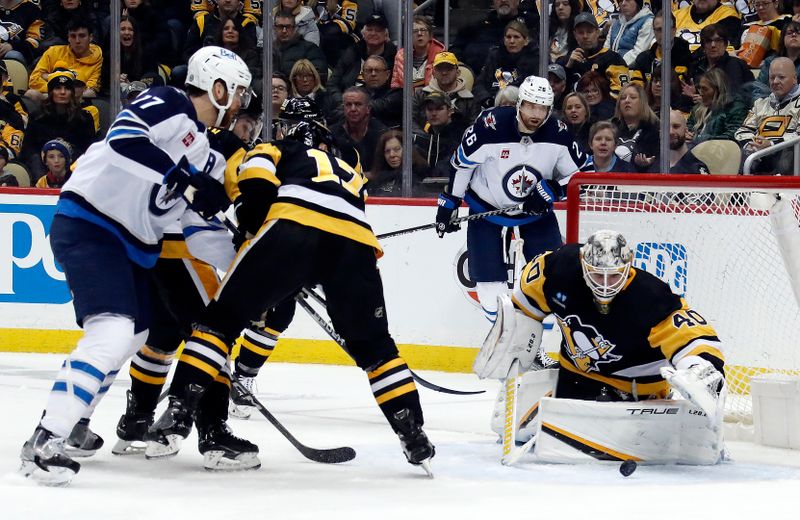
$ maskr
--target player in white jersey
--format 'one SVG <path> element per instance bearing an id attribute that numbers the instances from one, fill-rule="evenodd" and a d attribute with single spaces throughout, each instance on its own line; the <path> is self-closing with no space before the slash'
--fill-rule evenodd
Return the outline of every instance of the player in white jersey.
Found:
<path id="1" fill-rule="evenodd" d="M 113 381 L 122 364 L 142 346 L 147 335 L 149 315 L 148 271 L 158 259 L 165 230 L 180 220 L 191 253 L 217 267 L 227 268 L 235 255 L 228 232 L 213 216 L 231 203 L 222 183 L 225 166 L 225 158 L 210 148 L 205 127 L 228 124 L 238 108 L 248 103 L 251 75 L 246 64 L 233 53 L 219 47 L 203 47 L 189 59 L 185 93 L 170 87 L 155 87 L 144 92 L 116 118 L 104 140 L 94 144 L 78 162 L 69 181 L 63 187 L 51 228 L 51 244 L 56 260 L 63 269 L 71 291 L 77 321 L 85 333 L 63 365 L 51 390 L 41 422 L 23 448 L 21 474 L 50 485 L 67 485 L 80 468 L 64 447 L 70 437 L 92 442 L 100 438 L 87 434 L 89 416 Z"/>
<path id="2" fill-rule="evenodd" d="M 526 259 L 561 246 L 562 239 L 552 207 L 554 202 L 562 197 L 564 187 L 573 173 L 587 169 L 588 157 L 581 152 L 571 132 L 563 122 L 551 117 L 554 94 L 547 79 L 529 75 L 520 86 L 517 107 L 498 107 L 484 111 L 467 130 L 451 161 L 452 169 L 449 190 L 440 194 L 436 219 L 439 236 L 459 228 L 452 223 L 464 198 L 473 214 L 523 204 L 523 210 L 471 221 L 468 226 L 468 261 L 470 279 L 477 283 L 477 292 L 483 309 L 490 321 L 494 319 L 498 294 L 506 292 L 507 268 L 503 259 L 502 227 L 517 227 L 524 242 L 523 253 Z"/>

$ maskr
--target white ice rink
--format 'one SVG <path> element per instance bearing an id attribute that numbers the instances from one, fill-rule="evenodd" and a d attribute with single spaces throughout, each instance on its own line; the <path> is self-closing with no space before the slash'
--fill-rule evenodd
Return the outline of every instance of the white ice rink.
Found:
<path id="1" fill-rule="evenodd" d="M 261 415 L 248 421 L 230 420 L 235 432 L 260 445 L 263 467 L 256 471 L 220 474 L 204 471 L 193 433 L 176 458 L 156 462 L 134 457 L 118 457 L 110 454 L 116 423 L 124 408 L 129 379 L 126 372 L 114 385 L 94 415 L 91 427 L 105 438 L 106 446 L 92 459 L 82 459 L 82 468 L 69 488 L 42 488 L 16 476 L 20 446 L 34 429 L 63 355 L 0 354 L 0 519 L 228 519 L 232 520 L 315 519 L 425 520 L 430 519 L 586 519 L 753 520 L 796 519 L 800 514 L 800 453 L 756 447 L 745 443 L 729 443 L 736 461 L 713 467 L 641 467 L 627 480 L 619 474 L 617 464 L 581 466 L 521 464 L 513 469 L 499 465 L 499 447 L 487 426 L 496 384 L 480 382 L 473 375 L 426 372 L 421 374 L 439 384 L 461 389 L 488 389 L 480 396 L 450 396 L 421 389 L 427 433 L 438 449 L 433 462 L 435 480 L 405 462 L 398 443 L 373 400 L 365 375 L 357 368 L 273 363 L 260 372 L 258 397 L 303 442 L 314 447 L 352 446 L 357 452 L 356 460 L 340 465 L 322 465 L 305 460 Z"/>

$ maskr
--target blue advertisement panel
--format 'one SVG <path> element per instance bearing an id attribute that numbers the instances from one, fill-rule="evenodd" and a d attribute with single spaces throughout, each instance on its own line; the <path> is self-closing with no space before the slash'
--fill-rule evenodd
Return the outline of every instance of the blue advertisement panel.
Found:
<path id="1" fill-rule="evenodd" d="M 0 194 L 0 303 L 16 303 L 61 304 L 69 302 L 71 298 L 64 275 L 54 260 L 49 243 L 49 231 L 55 209 L 56 197 L 47 196 Z"/>

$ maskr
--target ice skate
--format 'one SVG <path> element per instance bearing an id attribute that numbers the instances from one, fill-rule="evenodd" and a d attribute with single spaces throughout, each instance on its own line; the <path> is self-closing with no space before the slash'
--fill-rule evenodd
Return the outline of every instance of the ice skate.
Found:
<path id="1" fill-rule="evenodd" d="M 204 468 L 210 471 L 231 471 L 255 469 L 260 468 L 261 462 L 258 456 L 258 446 L 244 439 L 235 436 L 225 422 L 220 419 L 209 424 L 204 425 L 198 424 L 198 449 L 204 456 Z"/>
<path id="2" fill-rule="evenodd" d="M 69 484 L 74 476 L 80 470 L 80 464 L 68 456 L 64 447 L 66 439 L 57 437 L 50 431 L 42 427 L 38 426 L 30 439 L 24 443 L 20 456 L 22 462 L 19 472 L 23 477 L 30 478 L 43 485 L 54 486 L 65 486 Z"/>
<path id="3" fill-rule="evenodd" d="M 232 391 L 228 409 L 229 415 L 236 418 L 245 420 L 250 418 L 254 410 L 254 409 L 246 399 L 243 399 L 241 395 L 236 391 Z M 239 375 L 235 375 L 236 379 L 251 393 L 255 393 L 257 389 L 255 381 L 256 377 L 248 377 Z"/>
<path id="4" fill-rule="evenodd" d="M 102 447 L 104 443 L 103 439 L 89 428 L 89 418 L 82 418 L 74 427 L 65 443 L 65 452 L 72 457 L 89 457 L 93 455 Z"/>
<path id="5" fill-rule="evenodd" d="M 419 424 L 417 424 L 413 413 L 409 409 L 405 408 L 394 414 L 391 421 L 399 437 L 403 451 L 409 463 L 413 465 L 417 465 L 422 467 L 429 477 L 433 478 L 430 461 L 435 454 L 435 448 L 430 442 Z"/>
<path id="6" fill-rule="evenodd" d="M 197 407 L 205 389 L 198 384 L 188 384 L 185 391 L 186 399 L 170 395 L 168 408 L 154 424 L 149 428 L 144 437 L 147 444 L 145 451 L 145 458 L 152 459 L 170 457 L 176 455 L 180 450 L 182 441 L 190 434 L 195 417 Z"/>
<path id="7" fill-rule="evenodd" d="M 116 429 L 118 439 L 112 449 L 112 453 L 116 455 L 131 455 L 142 454 L 145 452 L 146 444 L 144 437 L 148 429 L 154 421 L 153 412 L 147 413 L 136 412 L 136 399 L 131 391 L 127 390 L 127 404 L 125 414 L 121 416 Z"/>

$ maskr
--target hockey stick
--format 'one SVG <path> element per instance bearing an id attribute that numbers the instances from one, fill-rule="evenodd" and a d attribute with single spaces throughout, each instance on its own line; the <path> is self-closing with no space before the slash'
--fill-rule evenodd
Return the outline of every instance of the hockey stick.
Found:
<path id="1" fill-rule="evenodd" d="M 504 465 L 512 465 L 511 459 L 515 444 L 515 440 L 517 431 L 516 415 L 518 384 L 520 372 L 521 372 L 519 359 L 515 359 L 512 363 L 504 383 L 505 394 L 504 419 L 504 423 L 502 443 L 502 452 L 501 463 Z"/>
<path id="2" fill-rule="evenodd" d="M 522 204 L 518 205 L 474 214 L 455 218 L 450 223 L 461 223 L 507 213 L 514 211 L 522 210 Z M 376 238 L 380 240 L 411 233 L 427 229 L 436 228 L 437 223 L 433 223 L 427 224 L 399 230 L 382 234 L 376 235 Z"/>
<path id="3" fill-rule="evenodd" d="M 303 444 L 292 435 L 264 405 L 237 380 L 234 377 L 231 381 L 233 390 L 235 390 L 239 397 L 248 402 L 248 405 L 255 407 L 299 452 L 306 458 L 315 462 L 331 464 L 346 462 L 355 459 L 356 453 L 354 449 L 346 446 L 342 447 L 326 449 L 318 449 L 307 446 Z"/>
<path id="4" fill-rule="evenodd" d="M 304 288 L 295 298 L 298 303 L 325 331 L 343 350 L 348 353 L 344 340 L 334 329 L 332 325 L 316 312 L 307 301 L 303 298 L 303 295 L 309 296 L 325 307 L 325 299 L 312 289 Z M 437 392 L 455 395 L 475 395 L 485 393 L 485 390 L 477 391 L 464 391 L 451 389 L 434 384 L 422 378 L 412 370 L 408 369 L 414 380 L 422 386 Z"/>

